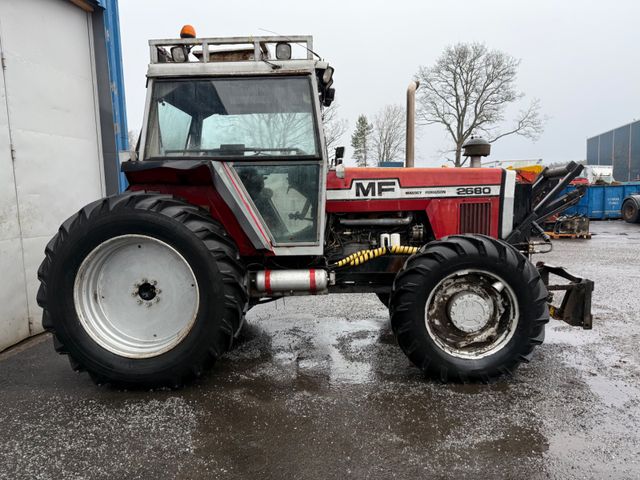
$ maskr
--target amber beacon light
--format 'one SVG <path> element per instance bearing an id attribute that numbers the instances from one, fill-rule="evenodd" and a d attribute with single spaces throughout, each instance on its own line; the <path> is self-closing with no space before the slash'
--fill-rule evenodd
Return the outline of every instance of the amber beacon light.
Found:
<path id="1" fill-rule="evenodd" d="M 181 30 L 180 33 L 180 37 L 183 38 L 194 38 L 196 37 L 196 33 L 194 27 L 190 25 L 184 25 Z"/>

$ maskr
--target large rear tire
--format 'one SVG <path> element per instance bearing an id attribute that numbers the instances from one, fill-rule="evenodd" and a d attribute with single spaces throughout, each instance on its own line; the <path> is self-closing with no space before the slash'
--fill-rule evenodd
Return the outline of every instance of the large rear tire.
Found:
<path id="1" fill-rule="evenodd" d="M 427 374 L 443 381 L 487 381 L 494 377 L 511 372 L 522 362 L 528 362 L 535 347 L 543 342 L 545 325 L 549 319 L 547 303 L 548 292 L 537 270 L 521 253 L 505 242 L 480 235 L 460 235 L 429 243 L 417 254 L 409 258 L 395 280 L 391 296 L 391 324 L 400 346 L 412 362 Z"/>
<path id="2" fill-rule="evenodd" d="M 54 347 L 60 354 L 67 354 L 74 370 L 87 370 L 96 383 L 110 383 L 123 386 L 157 387 L 161 386 L 178 387 L 191 378 L 198 376 L 229 349 L 235 336 L 239 333 L 247 306 L 246 274 L 234 243 L 221 226 L 203 210 L 171 196 L 138 192 L 109 197 L 92 203 L 67 220 L 47 246 L 38 274 L 41 284 L 37 298 L 43 310 L 43 327 L 54 335 Z"/>

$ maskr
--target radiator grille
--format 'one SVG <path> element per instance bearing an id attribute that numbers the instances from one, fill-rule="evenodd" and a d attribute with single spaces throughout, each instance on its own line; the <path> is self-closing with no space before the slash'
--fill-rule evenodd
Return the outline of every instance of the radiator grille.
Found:
<path id="1" fill-rule="evenodd" d="M 490 234 L 491 222 L 491 204 L 487 202 L 480 203 L 462 203 L 460 209 L 460 233 L 476 233 L 488 235 Z"/>

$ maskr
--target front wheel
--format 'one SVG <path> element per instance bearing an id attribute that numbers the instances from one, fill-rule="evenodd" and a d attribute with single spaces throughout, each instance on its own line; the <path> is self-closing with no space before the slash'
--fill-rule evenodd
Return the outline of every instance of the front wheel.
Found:
<path id="1" fill-rule="evenodd" d="M 432 242 L 409 259 L 395 280 L 390 302 L 392 327 L 402 349 L 412 362 L 428 374 L 444 381 L 454 379 L 459 381 L 474 380 L 486 381 L 501 374 L 512 372 L 521 362 L 529 360 L 536 345 L 541 344 L 544 338 L 544 328 L 549 318 L 546 288 L 536 268 L 519 252 L 507 243 L 481 235 L 459 235 Z"/>

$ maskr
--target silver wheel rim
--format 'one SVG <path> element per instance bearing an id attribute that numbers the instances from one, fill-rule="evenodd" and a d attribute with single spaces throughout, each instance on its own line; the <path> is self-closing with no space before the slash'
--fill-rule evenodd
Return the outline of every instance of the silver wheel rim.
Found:
<path id="1" fill-rule="evenodd" d="M 442 279 L 430 293 L 425 306 L 425 323 L 428 334 L 437 346 L 447 353 L 456 357 L 468 359 L 479 359 L 496 353 L 507 345 L 515 333 L 519 319 L 519 312 L 517 298 L 512 288 L 499 275 L 483 270 L 468 269 L 455 272 Z"/>
<path id="2" fill-rule="evenodd" d="M 128 358 L 147 358 L 157 356 L 170 350 L 179 344 L 193 327 L 199 307 L 199 289 L 194 273 L 184 257 L 167 243 L 145 235 L 122 235 L 104 242 L 91 251 L 81 264 L 74 281 L 74 302 L 77 315 L 83 328 L 94 341 L 109 352 Z"/>

